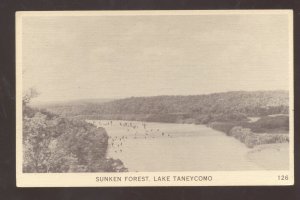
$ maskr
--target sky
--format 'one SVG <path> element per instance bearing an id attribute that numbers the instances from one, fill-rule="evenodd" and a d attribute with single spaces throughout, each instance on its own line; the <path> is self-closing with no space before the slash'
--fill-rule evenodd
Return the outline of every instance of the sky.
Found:
<path id="1" fill-rule="evenodd" d="M 176 95 L 190 95 L 242 90 L 246 91 L 288 89 L 289 56 L 288 15 L 263 15 L 245 14 L 243 15 L 184 15 L 176 16 L 172 15 L 138 16 L 26 16 L 22 18 L 22 54 L 23 92 L 33 87 L 41 94 L 34 100 L 44 102 L 78 100 L 76 99 L 121 98 L 137 96 Z"/>

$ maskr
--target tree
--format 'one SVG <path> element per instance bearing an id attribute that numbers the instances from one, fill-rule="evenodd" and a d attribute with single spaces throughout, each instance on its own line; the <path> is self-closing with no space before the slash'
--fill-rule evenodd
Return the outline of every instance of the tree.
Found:
<path id="1" fill-rule="evenodd" d="M 43 110 L 30 108 L 25 102 L 24 108 L 26 111 L 23 117 L 23 171 L 26 173 L 74 172 L 99 172 L 106 171 L 110 172 L 117 171 L 126 171 L 126 169 L 121 161 L 107 159 L 106 156 L 108 137 L 104 129 L 98 128 L 84 121 L 73 120 L 65 118 L 59 116 Z M 30 109 L 30 113 L 26 112 Z"/>
<path id="2" fill-rule="evenodd" d="M 22 101 L 23 105 L 24 106 L 28 105 L 32 99 L 33 98 L 37 97 L 39 94 L 39 93 L 35 88 L 31 88 L 27 90 L 23 95 Z"/>

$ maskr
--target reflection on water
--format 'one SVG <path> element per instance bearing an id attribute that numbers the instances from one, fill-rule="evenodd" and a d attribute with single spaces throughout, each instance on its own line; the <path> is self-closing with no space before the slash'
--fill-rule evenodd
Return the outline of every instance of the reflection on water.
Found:
<path id="1" fill-rule="evenodd" d="M 183 124 L 154 123 L 130 121 L 120 121 L 94 120 L 90 122 L 99 127 L 104 127 L 109 135 L 109 146 L 107 156 L 113 158 L 122 160 L 125 166 L 131 171 L 141 171 L 145 172 L 164 171 L 195 171 L 228 170 L 261 170 L 259 166 L 249 160 L 246 155 L 249 150 L 245 145 L 233 138 L 202 125 Z"/>

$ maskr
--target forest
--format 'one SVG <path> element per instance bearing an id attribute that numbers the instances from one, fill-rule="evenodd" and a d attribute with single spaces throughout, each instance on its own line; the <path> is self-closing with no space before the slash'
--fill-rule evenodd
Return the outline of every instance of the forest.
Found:
<path id="1" fill-rule="evenodd" d="M 288 106 L 289 100 L 287 91 L 258 91 L 252 92 L 238 91 L 234 92 L 218 93 L 206 95 L 174 96 L 135 97 L 120 99 L 103 103 L 83 103 L 75 105 L 71 104 L 48 105 L 46 109 L 63 116 L 72 117 L 80 119 L 113 119 L 134 120 L 158 122 L 183 123 L 208 124 L 212 122 L 222 122 L 247 121 L 248 117 L 261 117 L 276 114 L 288 114 L 289 108 Z"/>

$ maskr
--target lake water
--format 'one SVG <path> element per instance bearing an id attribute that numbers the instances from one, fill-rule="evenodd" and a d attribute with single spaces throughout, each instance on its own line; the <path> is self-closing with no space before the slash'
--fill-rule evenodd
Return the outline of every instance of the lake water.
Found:
<path id="1" fill-rule="evenodd" d="M 228 170 L 261 170 L 261 168 L 246 157 L 249 150 L 244 144 L 233 138 L 227 136 L 223 133 L 213 130 L 203 125 L 185 124 L 150 123 L 131 121 L 118 121 L 94 120 L 89 122 L 94 124 L 99 127 L 104 127 L 109 135 L 109 147 L 107 153 L 107 157 L 122 160 L 125 166 L 131 171 L 155 172 L 156 171 L 195 171 Z"/>

